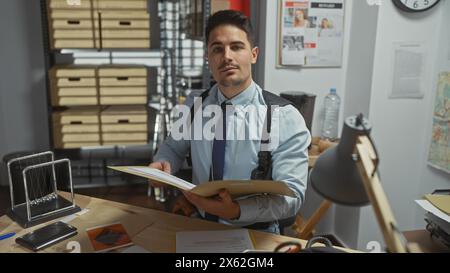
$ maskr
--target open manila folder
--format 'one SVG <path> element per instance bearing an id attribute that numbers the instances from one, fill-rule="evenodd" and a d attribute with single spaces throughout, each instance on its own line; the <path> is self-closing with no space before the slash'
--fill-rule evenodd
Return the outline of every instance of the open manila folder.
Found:
<path id="1" fill-rule="evenodd" d="M 286 183 L 281 181 L 259 180 L 229 180 L 213 181 L 201 184 L 197 186 L 191 183 L 177 177 L 153 168 L 142 166 L 122 166 L 118 167 L 108 166 L 108 168 L 118 171 L 146 178 L 170 185 L 185 191 L 189 191 L 198 195 L 205 197 L 210 197 L 218 194 L 221 189 L 227 189 L 232 196 L 241 196 L 253 194 L 275 194 L 295 197 L 295 193 L 288 187 Z"/>

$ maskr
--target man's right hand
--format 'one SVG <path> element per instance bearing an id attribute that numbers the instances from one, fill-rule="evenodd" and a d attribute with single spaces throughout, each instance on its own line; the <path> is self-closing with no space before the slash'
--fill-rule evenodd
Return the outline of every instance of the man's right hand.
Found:
<path id="1" fill-rule="evenodd" d="M 176 200 L 172 209 L 172 213 L 176 213 L 180 210 L 183 214 L 184 215 L 189 217 L 190 216 L 197 211 L 196 207 L 188 201 L 184 195 L 180 195 Z"/>
<path id="2" fill-rule="evenodd" d="M 150 168 L 154 168 L 170 174 L 171 174 L 171 166 L 169 162 L 164 161 L 162 162 L 154 162 L 149 165 Z M 163 183 L 162 183 L 152 180 L 149 179 L 149 184 L 153 187 L 165 187 L 168 185 Z"/>

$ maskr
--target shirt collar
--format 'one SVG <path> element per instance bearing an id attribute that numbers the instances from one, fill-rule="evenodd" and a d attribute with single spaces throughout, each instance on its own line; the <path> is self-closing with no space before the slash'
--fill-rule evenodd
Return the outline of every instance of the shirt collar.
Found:
<path id="1" fill-rule="evenodd" d="M 256 85 L 254 81 L 252 81 L 249 87 L 244 90 L 236 96 L 229 100 L 224 96 L 217 85 L 217 98 L 218 104 L 222 104 L 225 101 L 231 102 L 231 104 L 236 105 L 241 105 L 245 106 L 251 103 L 253 100 L 257 91 Z"/>

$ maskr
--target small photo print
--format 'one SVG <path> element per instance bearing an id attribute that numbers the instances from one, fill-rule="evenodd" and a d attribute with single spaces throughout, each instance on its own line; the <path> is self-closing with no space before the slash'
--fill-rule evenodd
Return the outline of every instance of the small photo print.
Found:
<path id="1" fill-rule="evenodd" d="M 312 16 L 308 17 L 309 24 L 308 28 L 317 28 L 318 26 L 318 20 L 317 16 Z"/>
<path id="2" fill-rule="evenodd" d="M 304 36 L 297 36 L 285 35 L 287 36 L 283 36 L 283 50 L 294 51 L 303 51 L 304 49 Z"/>

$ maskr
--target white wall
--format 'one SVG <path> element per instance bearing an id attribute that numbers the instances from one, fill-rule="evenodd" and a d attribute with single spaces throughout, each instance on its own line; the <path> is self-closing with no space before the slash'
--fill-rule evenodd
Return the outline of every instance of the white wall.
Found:
<path id="1" fill-rule="evenodd" d="M 442 19 L 440 26 L 439 34 L 440 38 L 438 44 L 438 49 L 434 65 L 432 92 L 427 108 L 427 114 L 426 116 L 428 123 L 426 127 L 425 147 L 428 148 L 431 140 L 432 124 L 432 116 L 434 108 L 435 97 L 437 88 L 438 75 L 443 71 L 450 72 L 450 32 L 448 28 L 450 25 L 450 1 L 443 1 L 440 16 Z M 428 149 L 424 149 L 422 152 L 422 171 L 420 179 L 419 193 L 427 193 L 431 192 L 435 189 L 446 189 L 450 188 L 450 175 L 429 166 L 425 166 L 428 154 Z M 423 226 L 424 224 L 423 210 L 417 207 L 416 208 L 416 215 L 415 222 L 417 226 Z"/>
<path id="2" fill-rule="evenodd" d="M 400 229 L 405 230 L 424 228 L 424 223 L 417 218 L 423 218 L 423 212 L 415 205 L 414 200 L 429 192 L 435 187 L 450 188 L 450 177 L 434 170 L 426 166 L 427 151 L 430 141 L 432 105 L 435 97 L 437 72 L 445 66 L 440 62 L 448 56 L 443 54 L 444 49 L 449 50 L 448 38 L 441 38 L 444 32 L 448 32 L 449 1 L 442 1 L 438 6 L 431 10 L 423 13 L 413 14 L 401 12 L 389 1 L 384 0 L 379 11 L 375 53 L 375 59 L 370 102 L 370 120 L 373 126 L 372 134 L 381 158 L 381 180 L 392 208 Z M 423 99 L 389 99 L 388 95 L 391 90 L 392 61 L 391 56 L 393 41 L 417 41 L 426 43 L 428 58 L 425 69 L 425 95 Z M 358 246 L 363 249 L 369 240 L 383 241 L 371 207 L 361 210 Z"/>
<path id="3" fill-rule="evenodd" d="M 345 86 L 344 117 L 346 117 L 363 113 L 365 117 L 368 117 L 369 111 L 371 89 L 376 36 L 378 16 L 378 5 L 368 5 L 366 1 L 353 1 L 353 7 L 351 15 L 352 21 L 349 31 L 349 51 L 347 65 L 347 71 L 345 77 Z"/>
<path id="4" fill-rule="evenodd" d="M 369 110 L 374 58 L 378 15 L 378 6 L 374 5 L 368 5 L 366 1 L 353 1 L 353 6 L 351 15 L 352 19 L 349 34 L 349 52 L 347 64 L 347 71 L 345 77 L 345 97 L 343 110 L 346 117 L 362 113 L 365 117 L 369 117 Z M 357 247 L 358 237 L 358 229 L 360 212 L 360 208 L 341 206 L 336 206 L 335 210 L 334 233 L 350 247 Z"/>
<path id="5" fill-rule="evenodd" d="M 265 66 L 264 81 L 264 87 L 265 89 L 278 94 L 284 91 L 303 91 L 317 95 L 316 100 L 312 132 L 315 136 L 320 135 L 322 124 L 323 115 L 322 110 L 324 96 L 328 93 L 330 88 L 335 87 L 343 102 L 345 100 L 344 83 L 345 79 L 348 50 L 349 37 L 348 35 L 351 22 L 352 4 L 353 0 L 349 0 L 345 1 L 346 5 L 343 58 L 344 62 L 342 68 L 305 68 L 301 69 L 295 68 L 290 69 L 286 68 L 276 68 L 276 58 L 278 35 L 277 31 L 278 5 L 279 1 L 267 0 L 266 16 L 267 20 L 265 34 L 265 54 L 260 56 L 262 58 L 257 62 L 263 61 Z M 342 120 L 343 107 L 341 107 L 341 112 L 340 119 Z"/>

